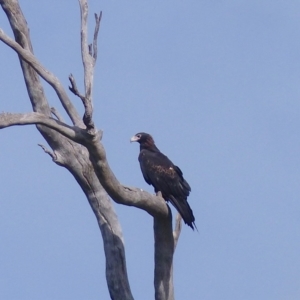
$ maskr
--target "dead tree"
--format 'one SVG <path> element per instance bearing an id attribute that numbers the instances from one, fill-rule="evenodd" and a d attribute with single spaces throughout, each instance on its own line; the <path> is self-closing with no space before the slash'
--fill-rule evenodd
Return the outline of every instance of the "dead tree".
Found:
<path id="1" fill-rule="evenodd" d="M 19 5 L 18 0 L 0 0 L 0 4 L 7 17 L 14 34 L 13 40 L 0 29 L 0 40 L 16 52 L 19 58 L 23 75 L 33 112 L 29 113 L 0 113 L 0 129 L 17 125 L 27 125 L 34 124 L 52 150 L 43 145 L 40 145 L 56 164 L 64 167 L 72 174 L 83 191 L 95 215 L 102 235 L 106 262 L 106 278 L 111 299 L 118 300 L 129 300 L 133 299 L 127 275 L 125 252 L 121 226 L 115 213 L 111 199 L 116 203 L 134 207 L 144 210 L 153 218 L 155 266 L 154 277 L 155 299 L 166 300 L 174 300 L 173 275 L 173 254 L 180 234 L 181 222 L 180 216 L 176 220 L 175 231 L 172 230 L 172 217 L 169 207 L 160 195 L 152 195 L 138 188 L 124 186 L 117 179 L 111 169 L 106 158 L 105 150 L 101 142 L 102 131 L 97 129 L 93 121 L 93 106 L 92 96 L 94 67 L 97 59 L 97 39 L 102 13 L 95 15 L 95 25 L 93 43 L 88 45 L 87 34 L 88 5 L 87 0 L 79 0 L 81 15 L 81 49 L 84 72 L 84 93 L 78 90 L 75 79 L 72 75 L 69 76 L 71 92 L 82 100 L 85 112 L 82 119 L 70 100 L 69 96 L 57 77 L 44 67 L 34 55 L 26 20 Z M 49 106 L 44 90 L 41 83 L 41 78 L 54 89 L 72 124 L 67 124 L 60 116 L 58 110 Z"/>

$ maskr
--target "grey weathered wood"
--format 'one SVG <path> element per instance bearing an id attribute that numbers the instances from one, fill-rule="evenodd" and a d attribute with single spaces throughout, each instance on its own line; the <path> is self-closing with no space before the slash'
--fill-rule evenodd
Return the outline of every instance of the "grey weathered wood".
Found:
<path id="1" fill-rule="evenodd" d="M 169 208 L 161 196 L 152 195 L 140 189 L 123 186 L 116 178 L 107 161 L 105 150 L 101 142 L 102 132 L 96 130 L 92 118 L 93 109 L 92 98 L 93 73 L 97 55 L 97 34 L 100 23 L 101 17 L 96 18 L 96 27 L 94 35 L 93 48 L 88 46 L 87 37 L 87 0 L 79 0 L 81 11 L 81 46 L 84 69 L 85 87 L 85 94 L 81 95 L 77 89 L 75 79 L 71 78 L 71 91 L 82 99 L 85 110 L 85 116 L 82 122 L 79 118 L 77 112 L 67 96 L 60 82 L 52 73 L 45 69 L 35 57 L 33 53 L 26 21 L 22 13 L 17 0 L 0 0 L 0 4 L 7 15 L 14 33 L 16 41 L 12 40 L 0 29 L 0 39 L 18 53 L 25 81 L 34 112 L 22 114 L 14 114 L 6 113 L 0 114 L 0 129 L 16 125 L 24 125 L 35 124 L 52 149 L 53 153 L 43 147 L 56 163 L 68 169 L 75 178 L 85 194 L 97 219 L 102 235 L 106 260 L 106 277 L 111 298 L 115 300 L 123 300 L 132 299 L 126 268 L 125 252 L 121 228 L 108 195 L 117 203 L 142 209 L 149 213 L 154 219 L 154 257 L 155 263 L 154 278 L 155 300 L 174 300 L 173 275 L 173 258 L 174 250 L 180 234 L 180 219 L 173 234 L 172 229 L 172 216 Z M 39 80 L 39 75 L 53 87 L 74 125 L 70 126 L 62 121 L 61 117 L 52 118 L 50 109 L 42 87 Z M 52 110 L 55 116 L 59 116 L 58 112 Z"/>
<path id="2" fill-rule="evenodd" d="M 44 126 L 38 126 L 39 130 L 55 153 L 56 159 L 56 163 L 65 167 L 69 170 L 83 190 L 95 215 L 102 234 L 105 255 L 106 257 L 106 276 L 108 288 L 112 299 L 121 300 L 123 299 L 130 300 L 134 299 L 131 293 L 127 275 L 124 244 L 121 228 L 111 202 L 107 194 L 101 185 L 93 170 L 86 148 L 67 139 L 58 133 Z M 14 0 L 0 0 L 0 4 L 5 12 L 9 21 L 17 42 L 20 46 L 19 48 L 31 53 L 30 57 L 37 61 L 33 56 L 31 43 L 26 21 L 19 6 L 18 1 Z M 33 68 L 33 64 L 28 64 L 23 60 L 21 55 L 19 55 L 22 69 L 30 100 L 32 104 L 33 110 L 45 116 L 50 116 L 51 112 L 42 86 L 38 75 Z M 83 123 L 74 107 L 65 95 L 61 88 L 61 84 L 46 70 L 45 74 L 50 81 L 49 83 L 56 91 L 65 109 L 74 123 L 80 127 Z M 36 64 L 38 68 L 44 71 L 41 65 Z"/>
<path id="3" fill-rule="evenodd" d="M 10 126 L 21 125 L 39 124 L 55 130 L 71 140 L 77 143 L 84 145 L 89 151 L 89 156 L 97 176 L 102 185 L 111 198 L 117 203 L 129 206 L 134 206 L 144 210 L 153 216 L 163 217 L 167 218 L 169 214 L 168 207 L 163 198 L 158 196 L 152 195 L 147 192 L 137 188 L 124 187 L 117 179 L 111 169 L 106 158 L 106 153 L 104 148 L 100 141 L 99 133 L 91 134 L 85 130 L 75 126 L 71 126 L 53 118 L 34 112 L 30 113 L 20 114 L 4 113 L 0 114 L 0 129 L 5 128 Z"/>
<path id="4" fill-rule="evenodd" d="M 182 218 L 180 214 L 178 213 L 176 217 L 176 221 L 175 226 L 173 233 L 174 243 L 174 248 L 175 250 L 179 239 L 182 227 Z"/>
<path id="5" fill-rule="evenodd" d="M 173 263 L 174 245 L 174 241 L 172 231 L 172 215 L 170 209 L 168 218 L 162 217 L 154 217 L 154 229 L 155 251 L 154 259 L 155 263 L 154 277 L 155 293 L 155 300 L 174 300 L 173 274 Z"/>

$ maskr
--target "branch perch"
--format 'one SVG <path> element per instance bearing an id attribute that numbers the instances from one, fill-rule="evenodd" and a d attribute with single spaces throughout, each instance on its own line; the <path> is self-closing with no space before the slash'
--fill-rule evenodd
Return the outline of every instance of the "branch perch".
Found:
<path id="1" fill-rule="evenodd" d="M 31 113 L 19 114 L 4 113 L 0 114 L 0 129 L 17 125 L 27 125 L 38 124 L 46 126 L 56 131 L 75 142 L 83 145 L 89 150 L 90 156 L 94 169 L 99 180 L 108 193 L 117 203 L 129 206 L 134 206 L 146 211 L 153 216 L 166 216 L 169 214 L 167 206 L 163 198 L 152 195 L 145 191 L 135 188 L 128 189 L 120 184 L 113 173 L 108 164 L 105 151 L 99 140 L 98 134 L 91 135 L 85 130 L 78 127 L 65 124 L 60 121 L 32 111 Z"/>
<path id="2" fill-rule="evenodd" d="M 87 33 L 88 5 L 86 0 L 79 0 L 81 15 L 81 49 L 84 72 L 84 84 L 85 92 L 84 96 L 78 90 L 74 77 L 70 74 L 71 91 L 82 100 L 85 111 L 82 121 L 60 82 L 55 76 L 43 67 L 33 54 L 30 47 L 21 46 L 10 38 L 0 29 L 0 39 L 18 53 L 22 64 L 25 60 L 28 64 L 26 68 L 32 67 L 42 78 L 54 88 L 64 108 L 75 126 L 70 126 L 65 123 L 55 109 L 50 110 L 57 119 L 48 116 L 48 113 L 35 112 L 23 114 L 12 114 L 6 113 L 0 114 L 0 129 L 11 126 L 32 124 L 39 125 L 45 129 L 49 128 L 53 130 L 53 134 L 49 135 L 47 131 L 40 130 L 52 148 L 53 153 L 44 146 L 40 145 L 53 159 L 59 155 L 65 167 L 73 174 L 85 193 L 96 216 L 103 236 L 105 252 L 107 257 L 107 266 L 106 270 L 109 289 L 112 299 L 125 300 L 133 299 L 131 294 L 126 271 L 126 265 L 124 248 L 120 226 L 108 199 L 107 194 L 117 203 L 142 209 L 149 213 L 154 219 L 155 257 L 155 274 L 154 279 L 156 300 L 174 300 L 173 281 L 173 253 L 179 237 L 180 229 L 175 226 L 174 236 L 172 232 L 172 218 L 170 210 L 161 195 L 155 196 L 136 188 L 130 188 L 122 186 L 110 168 L 106 158 L 105 150 L 100 141 L 102 132 L 96 130 L 92 117 L 93 113 L 92 95 L 94 68 L 97 58 L 97 40 L 102 14 L 95 15 L 96 22 L 92 44 L 88 46 Z M 18 22 L 13 23 L 17 18 L 10 12 L 20 9 L 17 0 L 0 0 L 0 4 L 6 12 L 10 21 L 16 37 L 20 36 L 31 45 L 29 35 L 20 30 Z M 36 103 L 44 101 L 43 106 L 48 104 L 45 99 L 40 99 L 34 95 L 30 95 Z M 28 83 L 24 74 L 26 84 L 34 86 L 34 81 Z M 121 274 L 121 279 L 116 280 L 116 274 Z M 23 19 L 23 30 L 27 26 Z M 18 18 L 22 18 L 21 12 Z"/>

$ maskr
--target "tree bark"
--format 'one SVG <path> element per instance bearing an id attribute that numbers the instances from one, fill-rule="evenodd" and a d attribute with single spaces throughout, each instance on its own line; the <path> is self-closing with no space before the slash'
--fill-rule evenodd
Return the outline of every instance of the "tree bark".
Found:
<path id="1" fill-rule="evenodd" d="M 118 300 L 133 299 L 130 289 L 127 273 L 123 237 L 120 225 L 108 195 L 117 203 L 142 209 L 149 213 L 154 219 L 154 253 L 155 263 L 154 278 L 155 300 L 174 300 L 173 275 L 173 254 L 179 237 L 182 220 L 178 219 L 174 234 L 172 230 L 172 218 L 170 210 L 163 198 L 159 195 L 155 196 L 137 188 L 123 186 L 116 178 L 107 161 L 105 150 L 101 142 L 102 131 L 97 131 L 92 118 L 93 109 L 92 98 L 93 73 L 97 55 L 97 35 L 100 25 L 101 15 L 95 15 L 96 25 L 93 44 L 87 45 L 87 18 L 88 6 L 86 0 L 80 0 L 81 16 L 81 48 L 84 71 L 85 95 L 80 94 L 77 89 L 74 77 L 70 76 L 71 85 L 70 90 L 82 100 L 85 109 L 86 110 L 82 121 L 60 82 L 54 75 L 43 67 L 34 56 L 26 22 L 17 0 L 0 0 L 0 4 L 7 16 L 14 33 L 15 41 L 11 39 L 0 29 L 0 39 L 18 53 L 28 93 L 34 112 L 23 114 L 12 114 L 6 113 L 0 114 L 0 129 L 16 125 L 22 125 L 35 124 L 51 148 L 52 152 L 42 146 L 46 153 L 50 154 L 54 162 L 70 171 L 84 192 L 95 215 L 102 235 L 106 260 L 106 278 L 111 299 Z M 55 109 L 49 107 L 44 91 L 40 82 L 40 76 L 53 87 L 64 108 L 72 121 L 73 126 L 64 123 Z M 56 118 L 51 117 L 52 113 Z"/>
<path id="2" fill-rule="evenodd" d="M 124 299 L 129 300 L 133 299 L 130 288 L 127 274 L 124 243 L 121 227 L 111 202 L 107 194 L 101 185 L 93 170 L 86 148 L 73 142 L 56 132 L 44 126 L 38 126 L 38 129 L 53 150 L 53 154 L 54 162 L 68 169 L 74 177 L 82 189 L 88 200 L 95 215 L 102 234 L 105 255 L 106 257 L 106 276 L 109 292 L 112 299 L 120 300 Z M 14 0 L 1 0 L 0 3 L 7 16 L 14 34 L 16 42 L 24 49 L 31 53 L 33 53 L 28 27 L 20 7 L 18 1 Z M 19 56 L 21 66 L 29 97 L 34 111 L 41 113 L 46 116 L 50 116 L 51 112 L 42 86 L 38 75 L 32 67 Z M 73 105 L 58 80 L 52 80 L 56 85 L 56 91 L 66 111 L 74 124 L 83 127 L 83 123 Z"/>

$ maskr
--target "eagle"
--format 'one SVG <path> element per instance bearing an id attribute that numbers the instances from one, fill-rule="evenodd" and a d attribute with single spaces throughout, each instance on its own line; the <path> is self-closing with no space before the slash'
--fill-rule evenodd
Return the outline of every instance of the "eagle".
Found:
<path id="1" fill-rule="evenodd" d="M 195 224 L 195 218 L 192 210 L 187 202 L 187 198 L 191 191 L 191 187 L 184 178 L 181 170 L 178 166 L 174 165 L 170 159 L 159 150 L 155 144 L 154 140 L 150 134 L 141 132 L 134 135 L 130 140 L 132 142 L 138 142 L 140 145 L 140 152 L 138 158 L 143 176 L 146 182 L 154 187 L 155 193 L 161 192 L 163 198 L 167 201 L 171 202 L 172 204 L 177 210 L 186 224 L 194 230 Z"/>

